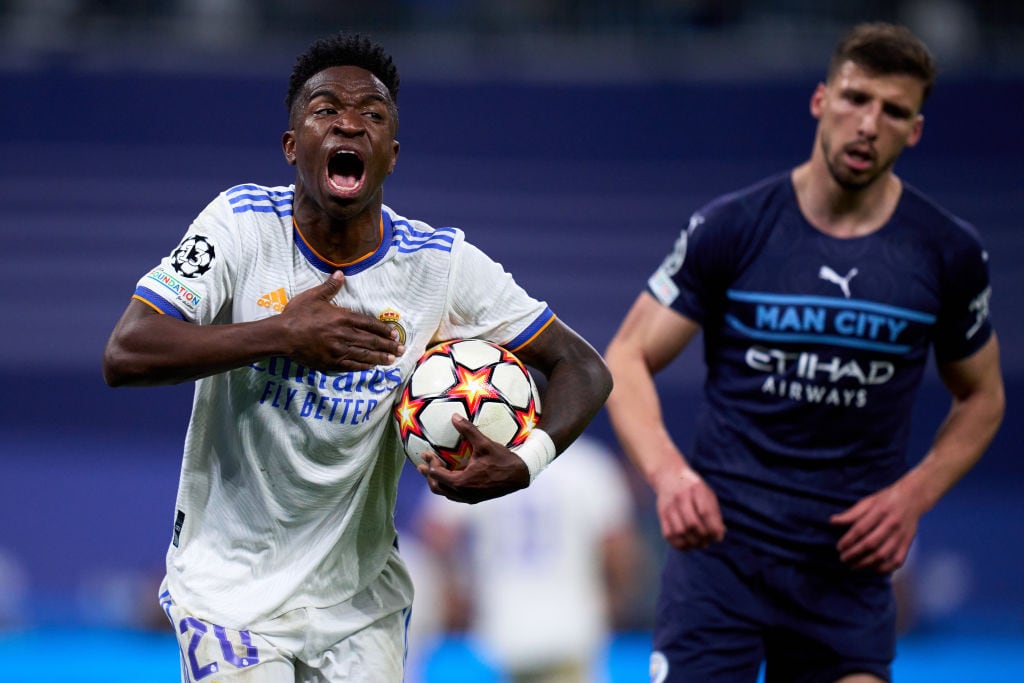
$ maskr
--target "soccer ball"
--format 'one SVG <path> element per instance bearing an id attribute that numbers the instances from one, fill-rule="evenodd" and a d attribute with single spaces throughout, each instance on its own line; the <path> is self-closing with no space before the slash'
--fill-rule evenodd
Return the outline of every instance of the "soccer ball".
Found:
<path id="1" fill-rule="evenodd" d="M 489 438 L 510 447 L 521 445 L 539 420 L 541 405 L 538 389 L 530 373 L 514 355 L 500 346 L 481 339 L 459 339 L 442 343 L 427 350 L 419 360 L 401 392 L 393 414 L 406 456 L 415 464 L 420 464 L 424 453 L 435 454 L 449 469 L 462 469 L 472 448 L 452 424 L 452 416 L 457 413 L 467 418 Z"/>

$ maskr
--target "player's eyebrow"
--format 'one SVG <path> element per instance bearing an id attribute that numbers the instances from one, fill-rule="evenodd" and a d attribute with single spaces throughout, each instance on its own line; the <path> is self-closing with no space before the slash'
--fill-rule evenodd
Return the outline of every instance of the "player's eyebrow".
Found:
<path id="1" fill-rule="evenodd" d="M 892 116 L 898 118 L 907 119 L 913 116 L 913 110 L 902 105 L 891 102 L 883 102 L 883 109 Z"/>
<path id="2" fill-rule="evenodd" d="M 335 90 L 328 86 L 323 86 L 311 91 L 306 102 L 310 102 L 319 97 L 323 97 L 338 100 L 339 96 Z M 365 94 L 359 101 L 360 105 L 370 101 L 378 102 L 385 105 L 388 105 L 388 98 L 377 92 Z"/>

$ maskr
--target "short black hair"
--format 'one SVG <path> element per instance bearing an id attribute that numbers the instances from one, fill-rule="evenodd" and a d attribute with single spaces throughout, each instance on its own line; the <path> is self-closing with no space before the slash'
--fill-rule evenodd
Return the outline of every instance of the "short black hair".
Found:
<path id="1" fill-rule="evenodd" d="M 297 59 L 290 77 L 285 101 L 290 116 L 299 93 L 305 84 L 311 77 L 325 69 L 337 66 L 357 66 L 370 72 L 382 82 L 389 92 L 393 105 L 397 108 L 400 77 L 392 58 L 380 45 L 365 35 L 354 33 L 339 32 L 316 40 Z"/>
<path id="2" fill-rule="evenodd" d="M 830 63 L 828 74 L 829 81 L 846 61 L 850 61 L 873 73 L 883 75 L 897 74 L 910 76 L 920 80 L 924 87 L 923 99 L 927 99 L 934 85 L 936 70 L 934 60 L 926 45 L 905 26 L 879 22 L 859 24 L 847 33 L 837 44 Z"/>

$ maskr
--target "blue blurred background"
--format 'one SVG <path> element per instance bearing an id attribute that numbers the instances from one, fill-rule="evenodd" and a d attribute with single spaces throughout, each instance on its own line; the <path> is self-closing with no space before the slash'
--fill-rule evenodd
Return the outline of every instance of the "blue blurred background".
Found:
<path id="1" fill-rule="evenodd" d="M 0 372 L 5 379 L 0 430 L 0 681 L 115 680 L 176 680 L 176 648 L 154 600 L 167 542 L 191 386 L 113 391 L 103 385 L 99 365 L 103 345 L 140 275 L 174 246 L 196 213 L 221 190 L 241 182 L 288 184 L 293 177 L 280 152 L 286 82 L 295 56 L 312 38 L 340 28 L 369 31 L 392 51 L 402 75 L 399 165 L 386 187 L 385 202 L 406 216 L 460 227 L 600 350 L 693 209 L 710 198 L 806 159 L 815 126 L 807 105 L 837 36 L 853 21 L 875 19 L 906 21 L 928 41 L 940 62 L 940 80 L 927 106 L 924 141 L 899 162 L 898 173 L 979 228 L 992 256 L 993 315 L 1002 343 L 1008 398 L 1008 419 L 985 459 L 924 520 L 908 574 L 913 610 L 896 669 L 901 681 L 1024 680 L 1024 503 L 1021 496 L 1023 427 L 1016 412 L 1024 382 L 1024 271 L 1019 213 L 1024 193 L 1024 7 L 1020 2 L 936 0 L 821 3 L 810 0 L 535 0 L 513 3 L 464 0 L 376 0 L 372 2 L 195 0 L 9 0 L 0 3 L 0 197 L 4 211 L 0 280 L 5 316 Z M 674 431 L 685 445 L 701 377 L 699 353 L 690 353 L 659 378 Z M 613 649 L 614 681 L 644 681 L 652 595 L 640 602 Z M 922 454 L 949 404 L 933 372 L 925 382 L 915 416 L 912 457 Z M 492 680 L 467 664 L 454 638 L 432 653 L 435 680 Z M 652 586 L 661 542 L 645 489 L 637 485 L 640 521 L 653 558 L 649 574 L 637 578 Z M 406 476 L 397 517 L 403 528 L 423 486 Z M 591 433 L 615 445 L 603 413 Z M 971 674 L 983 662 L 990 674 Z"/>

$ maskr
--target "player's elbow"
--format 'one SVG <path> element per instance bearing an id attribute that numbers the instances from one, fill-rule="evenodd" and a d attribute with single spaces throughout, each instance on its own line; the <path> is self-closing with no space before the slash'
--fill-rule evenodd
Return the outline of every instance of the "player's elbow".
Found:
<path id="1" fill-rule="evenodd" d="M 134 349 L 130 340 L 121 337 L 115 333 L 108 342 L 105 348 L 102 360 L 102 373 L 105 383 L 110 387 L 135 386 L 144 386 L 154 384 L 154 375 L 156 368 L 151 365 L 152 355 Z"/>
<path id="2" fill-rule="evenodd" d="M 597 409 L 604 405 L 611 393 L 614 383 L 612 374 L 605 360 L 598 352 L 588 345 L 583 345 L 578 350 L 578 355 L 572 358 L 567 359 L 566 367 L 580 369 L 576 381 L 583 392 Z"/>
<path id="3" fill-rule="evenodd" d="M 579 357 L 572 361 L 570 365 L 584 368 L 585 376 L 584 381 L 600 404 L 604 404 L 611 392 L 614 384 L 612 373 L 605 358 L 588 344 L 581 349 Z"/>
<path id="4" fill-rule="evenodd" d="M 1005 390 L 1001 381 L 997 385 L 990 390 L 987 402 L 989 421 L 991 423 L 993 434 L 998 430 L 1004 420 L 1006 409 L 1006 403 Z"/>
<path id="5" fill-rule="evenodd" d="M 102 360 L 102 373 L 105 383 L 110 387 L 118 387 L 133 384 L 132 379 L 138 374 L 132 371 L 128 355 L 115 339 L 111 339 L 105 348 Z"/>

